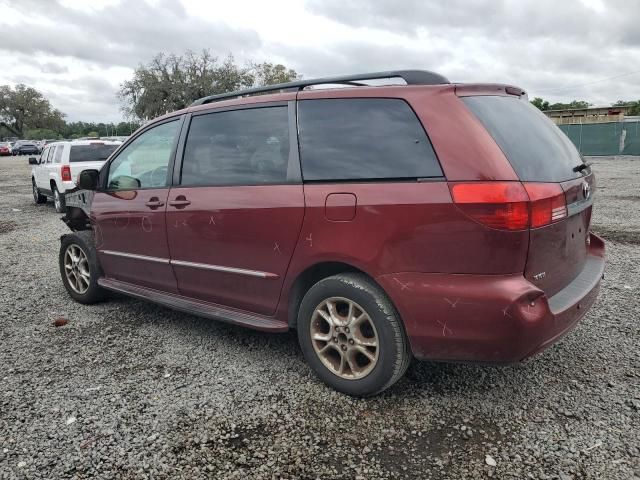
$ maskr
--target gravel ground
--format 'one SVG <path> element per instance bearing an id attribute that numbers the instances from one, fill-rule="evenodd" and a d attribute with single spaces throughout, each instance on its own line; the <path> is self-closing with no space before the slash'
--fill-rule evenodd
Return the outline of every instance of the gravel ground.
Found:
<path id="1" fill-rule="evenodd" d="M 380 478 L 469 479 L 493 477 L 503 479 L 640 479 L 640 207 L 640 158 L 592 158 L 599 181 L 593 227 L 608 240 L 608 266 L 598 302 L 574 332 L 542 354 L 525 363 L 506 367 L 414 362 L 403 380 L 379 397 L 363 400 L 348 398 L 323 386 L 305 365 L 294 334 L 271 335 L 219 324 L 121 296 L 94 307 L 73 303 L 62 288 L 57 263 L 59 236 L 67 231 L 50 203 L 37 207 L 31 199 L 27 158 L 0 158 L 0 478 L 226 478 L 367 479 Z M 69 319 L 66 326 L 54 327 L 56 318 Z"/>

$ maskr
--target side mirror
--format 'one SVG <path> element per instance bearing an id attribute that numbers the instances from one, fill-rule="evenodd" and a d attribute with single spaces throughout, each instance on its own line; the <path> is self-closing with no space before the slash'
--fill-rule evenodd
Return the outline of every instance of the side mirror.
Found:
<path id="1" fill-rule="evenodd" d="M 38 163 L 38 161 L 36 157 L 29 157 L 28 161 L 29 163 L 29 165 L 37 165 Z"/>
<path id="2" fill-rule="evenodd" d="M 87 170 L 83 170 L 79 175 L 77 184 L 80 189 L 87 190 L 96 190 L 98 186 L 99 171 L 94 169 Z"/>

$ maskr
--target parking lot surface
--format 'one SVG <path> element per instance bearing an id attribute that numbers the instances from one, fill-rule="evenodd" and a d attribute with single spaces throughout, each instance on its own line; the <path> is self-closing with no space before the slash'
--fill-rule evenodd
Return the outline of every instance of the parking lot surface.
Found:
<path id="1" fill-rule="evenodd" d="M 277 335 L 255 332 L 191 316 L 119 295 L 100 305 L 85 306 L 72 302 L 61 284 L 58 267 L 59 236 L 69 231 L 49 203 L 37 206 L 33 203 L 27 157 L 0 158 L 0 478 L 221 478 L 362 479 L 395 478 L 444 479 L 640 479 L 640 157 L 592 158 L 598 182 L 592 229 L 606 238 L 608 263 L 598 302 L 576 329 L 547 351 L 522 364 L 503 366 L 414 363 L 398 385 L 374 399 L 352 399 L 321 385 L 304 362 L 294 333 Z M 69 321 L 65 326 L 53 326 L 57 318 Z"/>

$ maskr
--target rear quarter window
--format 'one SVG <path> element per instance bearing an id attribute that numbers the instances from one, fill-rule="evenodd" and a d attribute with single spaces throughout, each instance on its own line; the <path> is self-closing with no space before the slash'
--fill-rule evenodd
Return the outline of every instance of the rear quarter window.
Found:
<path id="1" fill-rule="evenodd" d="M 329 99 L 303 100 L 298 103 L 298 118 L 301 160 L 304 181 L 370 180 L 389 179 L 411 179 L 433 177 L 441 177 L 443 174 L 431 144 L 419 120 L 407 103 L 399 99 Z"/>
<path id="2" fill-rule="evenodd" d="M 582 175 L 573 171 L 574 167 L 583 163 L 581 157 L 573 144 L 555 124 L 527 101 L 516 97 L 498 96 L 471 96 L 462 97 L 462 101 L 484 126 L 504 153 L 520 180 L 538 182 L 560 182 L 580 177 Z"/>

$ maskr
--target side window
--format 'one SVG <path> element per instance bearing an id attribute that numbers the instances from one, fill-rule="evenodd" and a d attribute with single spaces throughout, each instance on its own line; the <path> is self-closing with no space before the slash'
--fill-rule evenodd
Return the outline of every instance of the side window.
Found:
<path id="1" fill-rule="evenodd" d="M 46 147 L 42 154 L 41 155 L 40 164 L 44 164 L 47 163 L 47 159 L 49 155 L 51 148 L 52 147 Z"/>
<path id="2" fill-rule="evenodd" d="M 168 166 L 180 124 L 177 119 L 154 127 L 144 132 L 127 145 L 110 164 L 107 182 L 107 189 L 112 190 L 127 190 L 145 188 L 161 188 L 167 186 Z"/>
<path id="3" fill-rule="evenodd" d="M 443 174 L 431 144 L 421 124 L 413 111 L 405 101 L 398 99 L 331 99 L 303 100 L 298 103 L 298 119 L 301 159 L 304 181 L 362 180 L 439 177 Z"/>
<path id="4" fill-rule="evenodd" d="M 186 142 L 182 166 L 181 185 L 193 186 L 204 185 L 253 185 L 283 183 L 296 179 L 288 179 L 289 152 L 290 148 L 289 141 L 288 110 L 286 106 L 276 106 L 229 111 L 196 116 L 192 118 Z"/>
<path id="5" fill-rule="evenodd" d="M 61 162 L 62 154 L 64 149 L 64 145 L 60 145 L 56 147 L 55 152 L 54 163 L 59 163 Z"/>
<path id="6" fill-rule="evenodd" d="M 53 163 L 56 147 L 54 146 L 49 148 L 49 152 L 47 158 L 47 164 L 49 164 Z"/>

